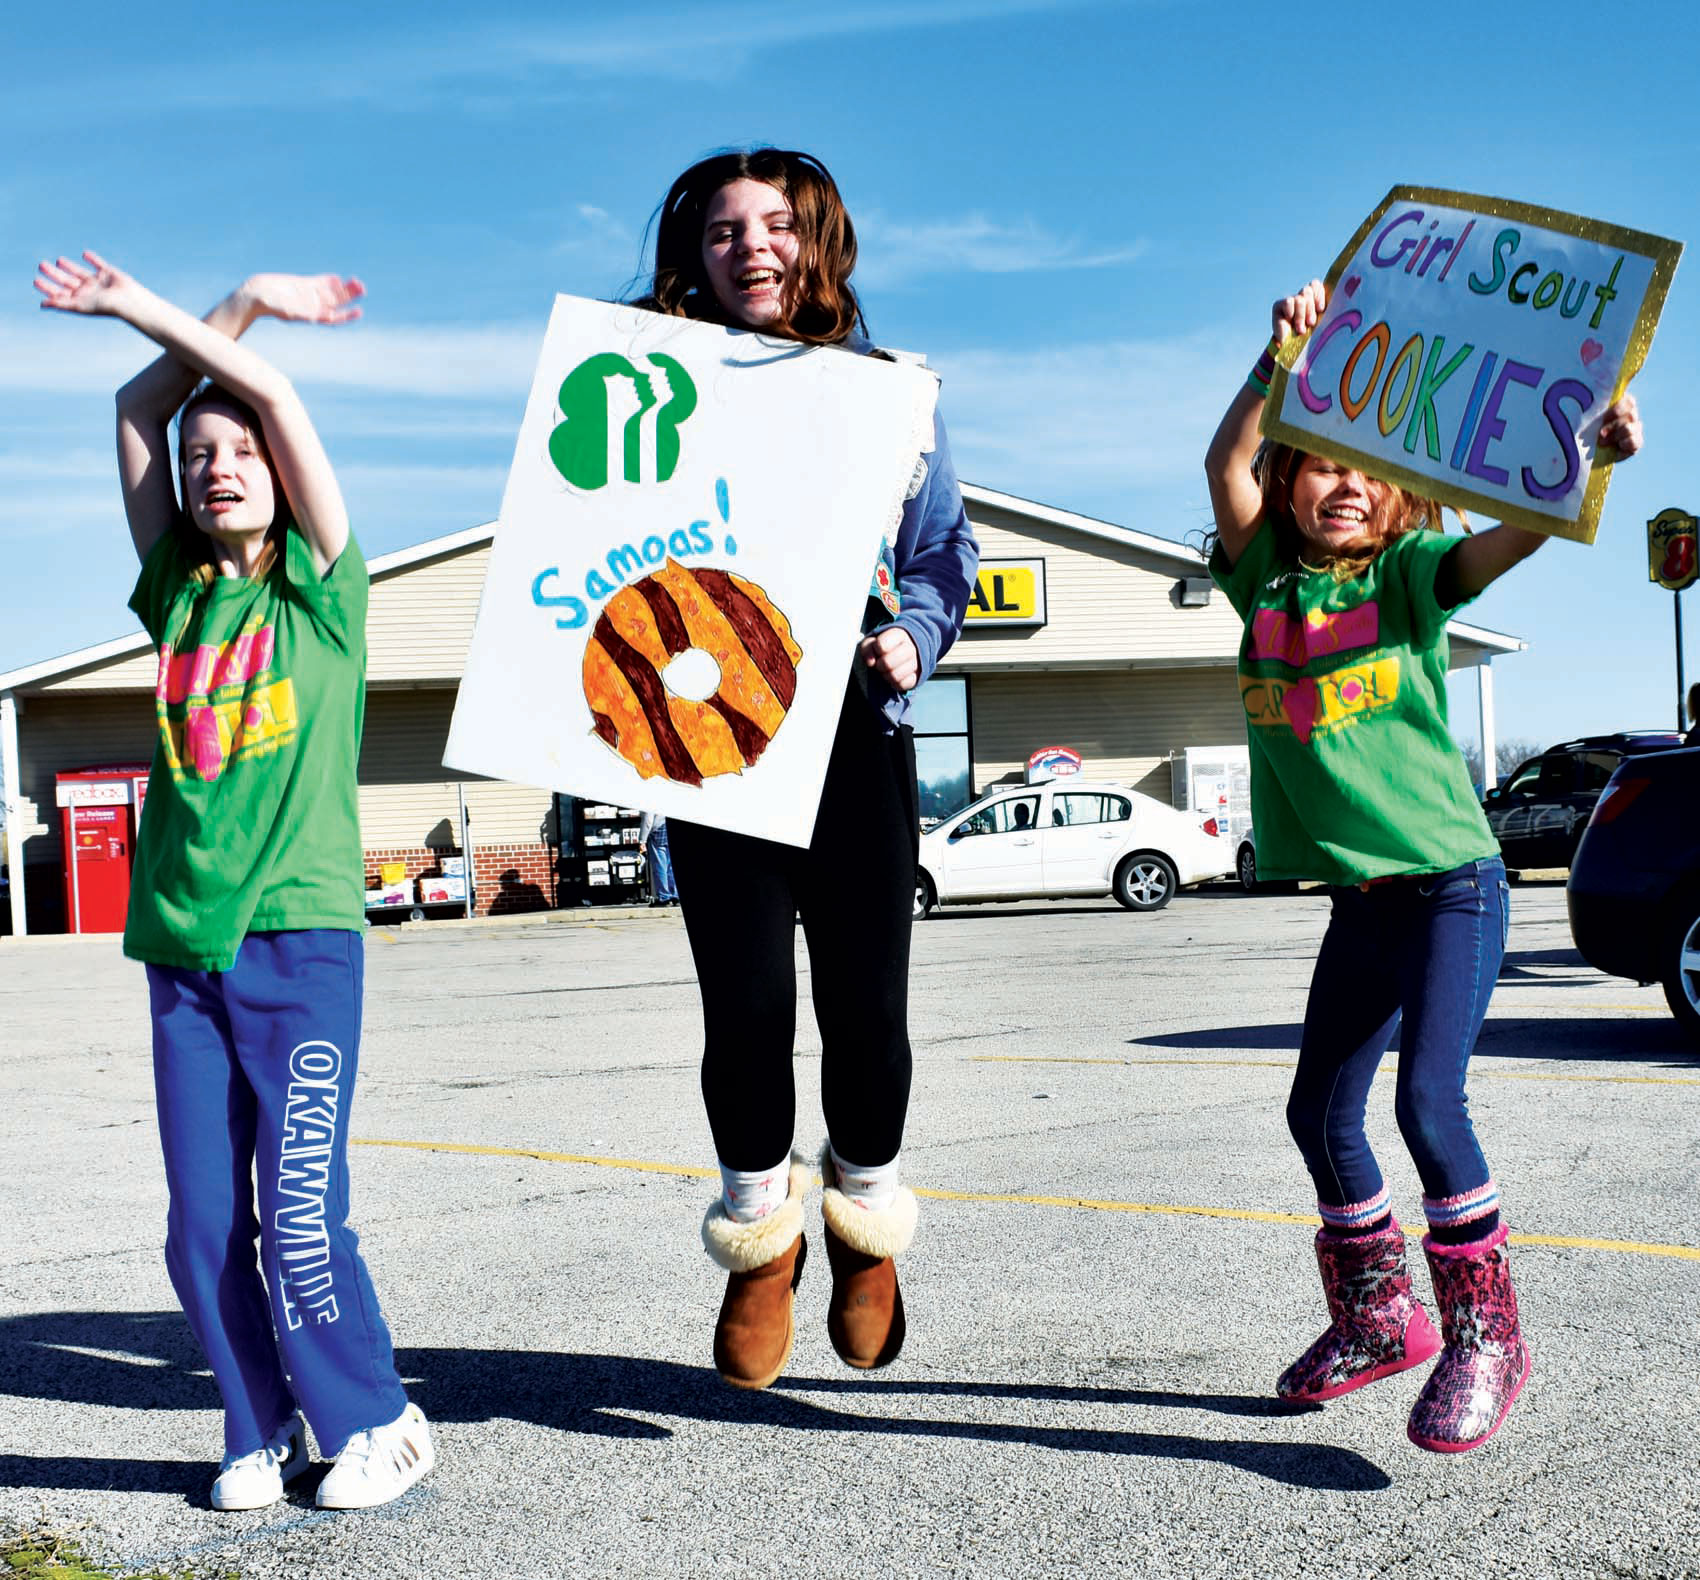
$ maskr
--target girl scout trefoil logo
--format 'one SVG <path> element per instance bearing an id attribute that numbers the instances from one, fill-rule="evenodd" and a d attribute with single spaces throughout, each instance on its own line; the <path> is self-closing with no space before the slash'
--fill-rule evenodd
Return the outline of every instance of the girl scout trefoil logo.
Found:
<path id="1" fill-rule="evenodd" d="M 669 481 L 680 456 L 679 428 L 697 408 L 695 383 L 676 359 L 656 352 L 640 359 L 651 365 L 646 371 L 618 353 L 599 353 L 584 360 L 565 377 L 557 398 L 563 419 L 550 435 L 548 450 L 554 465 L 571 486 L 588 491 L 604 488 L 615 471 L 629 483 Z"/>

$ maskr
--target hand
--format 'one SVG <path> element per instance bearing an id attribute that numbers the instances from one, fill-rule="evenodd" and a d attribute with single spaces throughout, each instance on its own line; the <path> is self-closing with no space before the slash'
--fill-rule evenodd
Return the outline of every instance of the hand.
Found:
<path id="1" fill-rule="evenodd" d="M 858 646 L 858 658 L 901 694 L 914 688 L 920 677 L 920 657 L 913 637 L 900 626 L 889 626 L 865 638 Z"/>
<path id="2" fill-rule="evenodd" d="M 346 323 L 360 317 L 362 310 L 355 304 L 366 292 L 360 279 L 333 274 L 303 275 L 268 273 L 253 276 L 240 288 L 257 315 L 274 317 L 280 320 L 335 325 Z"/>
<path id="3" fill-rule="evenodd" d="M 1640 450 L 1645 439 L 1636 399 L 1632 394 L 1627 394 L 1607 408 L 1602 417 L 1598 442 L 1615 450 L 1619 459 L 1629 458 Z"/>
<path id="4" fill-rule="evenodd" d="M 108 263 L 91 250 L 85 250 L 81 256 L 92 267 L 85 267 L 62 256 L 55 261 L 42 260 L 33 283 L 44 299 L 39 304 L 42 308 L 90 315 L 115 315 L 123 299 L 138 289 L 134 279 Z"/>
<path id="5" fill-rule="evenodd" d="M 1313 279 L 1296 293 L 1278 300 L 1272 305 L 1271 318 L 1273 338 L 1279 343 L 1290 336 L 1307 334 L 1318 322 L 1326 305 L 1327 289 L 1321 280 Z"/>

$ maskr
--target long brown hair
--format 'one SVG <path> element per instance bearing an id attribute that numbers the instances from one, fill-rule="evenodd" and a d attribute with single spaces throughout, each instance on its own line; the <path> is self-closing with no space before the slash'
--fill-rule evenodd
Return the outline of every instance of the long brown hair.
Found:
<path id="1" fill-rule="evenodd" d="M 210 380 L 192 392 L 177 414 L 177 466 L 181 508 L 174 528 L 186 559 L 195 567 L 195 578 L 205 586 L 218 574 L 211 538 L 195 524 L 189 501 L 184 434 L 188 420 L 199 410 L 210 405 L 225 409 L 245 426 L 271 474 L 276 514 L 251 576 L 263 578 L 276 562 L 282 547 L 289 517 L 288 500 L 266 444 L 263 426 L 253 407 Z"/>
<path id="2" fill-rule="evenodd" d="M 1264 518 L 1276 533 L 1284 557 L 1327 571 L 1337 583 L 1361 576 L 1389 545 L 1414 530 L 1445 531 L 1440 500 L 1412 493 L 1395 484 L 1374 478 L 1382 492 L 1369 524 L 1373 546 L 1347 554 L 1330 554 L 1303 539 L 1292 511 L 1293 486 L 1300 466 L 1309 452 L 1266 440 L 1259 447 L 1252 469 L 1261 489 Z M 1465 533 L 1471 530 L 1465 512 L 1455 509 Z"/>
<path id="3" fill-rule="evenodd" d="M 675 180 L 652 221 L 656 231 L 655 266 L 650 289 L 633 304 L 653 311 L 722 323 L 727 319 L 704 270 L 702 253 L 706 214 L 713 196 L 723 187 L 743 178 L 771 185 L 789 201 L 796 227 L 799 259 L 780 314 L 765 331 L 812 344 L 838 344 L 866 320 L 849 280 L 858 255 L 854 229 L 833 177 L 822 163 L 806 153 L 767 147 L 722 152 L 694 164 Z"/>

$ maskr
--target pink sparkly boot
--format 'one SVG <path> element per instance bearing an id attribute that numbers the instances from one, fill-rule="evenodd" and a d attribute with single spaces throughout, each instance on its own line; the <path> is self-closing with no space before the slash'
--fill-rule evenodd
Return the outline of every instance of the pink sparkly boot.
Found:
<path id="1" fill-rule="evenodd" d="M 1442 1358 L 1421 1392 L 1409 1419 L 1408 1436 L 1419 1447 L 1438 1452 L 1463 1452 L 1480 1446 L 1497 1431 L 1530 1373 L 1530 1358 L 1521 1334 L 1516 1298 L 1509 1275 L 1506 1228 L 1502 1225 L 1484 1240 L 1464 1245 L 1435 1244 L 1431 1236 L 1423 1238 L 1446 1344 Z"/>
<path id="2" fill-rule="evenodd" d="M 1419 1365 L 1440 1351 L 1440 1339 L 1423 1307 L 1413 1294 L 1406 1261 L 1403 1230 L 1394 1221 L 1387 1228 L 1368 1235 L 1344 1236 L 1323 1228 L 1316 1236 L 1315 1247 L 1331 1324 L 1276 1383 L 1278 1396 L 1296 1402 L 1323 1402 L 1382 1378 Z"/>

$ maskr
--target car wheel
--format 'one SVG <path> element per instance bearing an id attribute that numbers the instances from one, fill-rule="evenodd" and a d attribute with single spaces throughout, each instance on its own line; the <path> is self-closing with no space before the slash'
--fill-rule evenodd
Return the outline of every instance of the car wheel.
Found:
<path id="1" fill-rule="evenodd" d="M 936 895 L 931 881 L 923 871 L 916 874 L 912 913 L 914 920 L 922 920 L 928 916 L 936 903 Z"/>
<path id="2" fill-rule="evenodd" d="M 1670 1011 L 1690 1040 L 1700 1044 L 1700 898 L 1691 896 L 1680 911 L 1676 925 L 1671 929 L 1666 957 L 1671 965 L 1661 981 Z"/>
<path id="3" fill-rule="evenodd" d="M 1236 860 L 1236 867 L 1239 883 L 1246 892 L 1253 892 L 1257 889 L 1256 861 L 1254 848 L 1248 844 L 1241 847 Z"/>
<path id="4" fill-rule="evenodd" d="M 1178 885 L 1177 871 L 1166 858 L 1154 852 L 1143 852 L 1126 858 L 1116 871 L 1112 892 L 1118 903 L 1129 909 L 1139 911 L 1153 911 L 1163 908 L 1172 899 Z"/>

